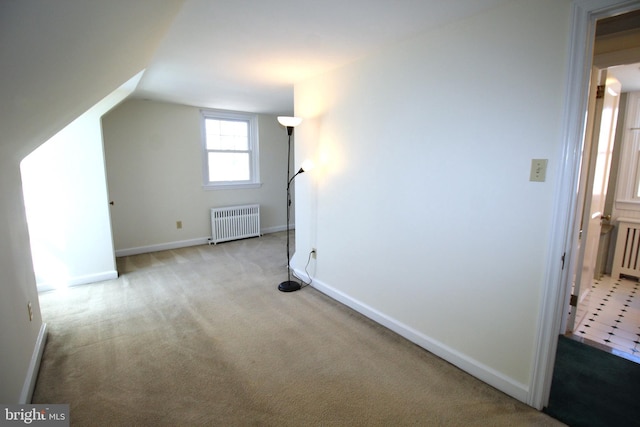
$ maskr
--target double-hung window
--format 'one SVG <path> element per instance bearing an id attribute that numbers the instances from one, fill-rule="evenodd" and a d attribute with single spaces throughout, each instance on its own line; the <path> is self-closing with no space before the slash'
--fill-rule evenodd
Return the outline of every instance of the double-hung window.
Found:
<path id="1" fill-rule="evenodd" d="M 620 162 L 619 166 L 616 193 L 616 208 L 619 209 L 640 211 L 640 92 L 629 92 L 627 96 L 626 110 L 624 120 L 620 120 L 618 126 L 622 128 L 622 141 Z"/>
<path id="2" fill-rule="evenodd" d="M 204 177 L 204 187 L 212 189 L 235 188 L 255 188 L 260 186 L 257 127 L 257 116 L 252 114 L 209 110 L 202 110 Z"/>

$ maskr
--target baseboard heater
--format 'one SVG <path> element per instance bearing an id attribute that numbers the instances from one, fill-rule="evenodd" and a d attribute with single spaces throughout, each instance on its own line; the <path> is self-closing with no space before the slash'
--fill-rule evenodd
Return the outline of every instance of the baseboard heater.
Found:
<path id="1" fill-rule="evenodd" d="M 640 220 L 628 218 L 618 218 L 618 231 L 616 244 L 614 252 L 614 257 L 612 271 L 612 278 L 616 280 L 619 279 L 621 274 L 640 278 Z"/>
<path id="2" fill-rule="evenodd" d="M 212 236 L 209 240 L 209 244 L 216 244 L 221 242 L 260 236 L 260 207 L 257 203 L 249 205 L 222 207 L 211 208 L 211 218 Z"/>

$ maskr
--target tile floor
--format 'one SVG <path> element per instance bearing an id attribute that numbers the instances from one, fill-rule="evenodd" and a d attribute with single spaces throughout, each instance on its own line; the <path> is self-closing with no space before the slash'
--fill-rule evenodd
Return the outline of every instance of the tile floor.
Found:
<path id="1" fill-rule="evenodd" d="M 604 276 L 599 280 L 595 280 L 591 290 L 579 305 L 576 314 L 576 320 L 579 324 L 574 331 L 574 337 L 586 343 L 602 348 L 620 356 L 640 363 L 640 284 L 637 280 L 629 278 L 615 280 L 608 276 Z"/>

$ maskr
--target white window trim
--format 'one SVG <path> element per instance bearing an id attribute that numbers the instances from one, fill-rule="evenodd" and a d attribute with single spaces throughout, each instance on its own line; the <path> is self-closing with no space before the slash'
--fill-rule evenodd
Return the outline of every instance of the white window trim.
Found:
<path id="1" fill-rule="evenodd" d="M 640 198 L 636 196 L 637 192 L 638 179 L 640 174 L 640 92 L 630 92 L 627 97 L 627 101 L 622 140 L 622 148 L 621 152 L 616 195 L 616 209 L 640 210 Z"/>
<path id="2" fill-rule="evenodd" d="M 218 110 L 206 109 L 201 110 L 201 145 L 203 176 L 203 189 L 208 190 L 245 189 L 260 188 L 262 184 L 260 181 L 259 158 L 258 119 L 256 114 Z M 213 119 L 246 121 L 249 123 L 248 130 L 248 137 L 250 149 L 251 175 L 251 180 L 245 181 L 209 182 L 208 154 L 207 154 L 205 120 L 208 118 Z"/>

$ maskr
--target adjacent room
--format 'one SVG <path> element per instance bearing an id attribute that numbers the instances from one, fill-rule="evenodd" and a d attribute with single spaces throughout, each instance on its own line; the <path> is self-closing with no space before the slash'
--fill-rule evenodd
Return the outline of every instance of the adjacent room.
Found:
<path id="1" fill-rule="evenodd" d="M 79 425 L 90 423 L 92 407 L 100 418 L 118 412 L 117 423 L 260 424 L 467 424 L 490 418 L 494 424 L 554 425 L 557 421 L 542 412 L 549 400 L 559 337 L 575 326 L 575 274 L 584 269 L 579 242 L 585 196 L 583 176 L 593 68 L 637 64 L 639 45 L 596 44 L 596 24 L 640 9 L 638 1 L 586 0 L 514 0 L 299 2 L 284 0 L 223 2 L 212 0 L 115 0 L 110 2 L 14 0 L 0 4 L 0 60 L 3 64 L 0 130 L 0 323 L 0 403 L 67 403 Z M 615 38 L 637 30 L 612 26 Z"/>

